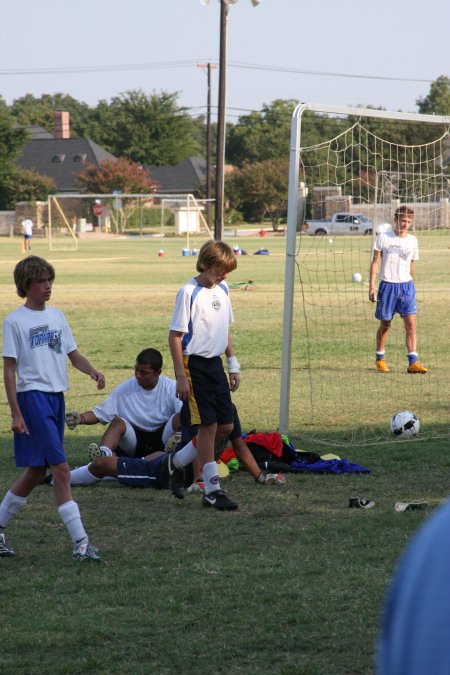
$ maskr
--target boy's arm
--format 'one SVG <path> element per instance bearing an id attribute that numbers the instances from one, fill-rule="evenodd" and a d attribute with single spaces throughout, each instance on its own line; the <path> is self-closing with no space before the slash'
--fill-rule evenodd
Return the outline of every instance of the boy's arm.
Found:
<path id="1" fill-rule="evenodd" d="M 240 380 L 240 365 L 237 358 L 233 353 L 231 341 L 231 337 L 232 336 L 228 335 L 228 344 L 225 353 L 227 360 L 228 374 L 229 372 L 230 390 L 233 392 L 237 390 L 239 386 Z"/>
<path id="2" fill-rule="evenodd" d="M 11 430 L 16 433 L 21 434 L 29 434 L 29 432 L 19 407 L 17 399 L 16 384 L 16 360 L 12 357 L 4 357 L 4 383 L 7 399 L 10 407 L 12 419 Z"/>
<path id="3" fill-rule="evenodd" d="M 410 267 L 410 273 L 412 278 L 414 278 L 415 268 L 415 261 L 413 260 L 411 260 Z"/>
<path id="4" fill-rule="evenodd" d="M 79 370 L 79 371 L 89 375 L 91 378 L 97 382 L 97 389 L 103 389 L 105 386 L 105 379 L 102 373 L 101 373 L 95 369 L 87 358 L 85 357 L 76 349 L 69 353 L 68 357 L 74 367 Z"/>
<path id="5" fill-rule="evenodd" d="M 173 361 L 176 380 L 176 393 L 177 397 L 184 401 L 188 401 L 190 394 L 190 388 L 188 379 L 185 372 L 182 348 L 182 339 L 183 333 L 178 331 L 170 330 L 169 333 L 169 345 Z"/>
<path id="6" fill-rule="evenodd" d="M 371 302 L 375 302 L 376 298 L 376 290 L 375 286 L 376 282 L 376 277 L 381 257 L 381 251 L 375 250 L 374 251 L 372 262 L 370 267 L 369 288 L 369 298 Z"/>

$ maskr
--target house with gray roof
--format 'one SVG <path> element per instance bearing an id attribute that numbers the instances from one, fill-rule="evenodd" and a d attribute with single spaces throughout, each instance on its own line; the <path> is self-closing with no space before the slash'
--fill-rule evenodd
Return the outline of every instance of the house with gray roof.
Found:
<path id="1" fill-rule="evenodd" d="M 117 159 L 113 155 L 90 139 L 76 138 L 70 138 L 69 112 L 55 112 L 55 127 L 53 135 L 40 127 L 34 126 L 27 129 L 30 139 L 22 149 L 16 161 L 19 166 L 45 176 L 52 178 L 58 192 L 73 193 L 79 192 L 75 177 L 79 173 L 83 171 L 83 165 L 92 164 L 99 166 L 106 159 L 113 160 Z"/>
<path id="2" fill-rule="evenodd" d="M 189 157 L 176 166 L 147 166 L 152 179 L 158 182 L 157 192 L 167 194 L 181 194 L 190 193 L 198 197 L 203 190 L 206 184 L 207 170 L 207 164 L 205 159 L 198 157 Z"/>

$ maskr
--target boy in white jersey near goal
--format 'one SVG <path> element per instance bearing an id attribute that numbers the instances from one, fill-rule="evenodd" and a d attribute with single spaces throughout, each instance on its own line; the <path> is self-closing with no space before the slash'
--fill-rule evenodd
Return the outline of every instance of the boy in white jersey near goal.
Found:
<path id="1" fill-rule="evenodd" d="M 408 363 L 407 372 L 413 374 L 426 374 L 428 369 L 420 363 L 417 352 L 415 287 L 413 281 L 415 261 L 419 259 L 417 237 L 408 233 L 414 214 L 412 209 L 404 205 L 396 210 L 394 220 L 394 231 L 378 234 L 374 246 L 373 257 L 370 270 L 369 298 L 371 302 L 377 302 L 375 316 L 380 322 L 376 337 L 376 367 L 378 372 L 389 372 L 389 368 L 385 358 L 385 346 L 390 326 L 395 313 L 400 314 L 404 321 Z M 380 266 L 378 296 L 375 289 L 375 279 Z"/>
<path id="2" fill-rule="evenodd" d="M 55 496 L 59 514 L 73 541 L 73 558 L 80 561 L 100 561 L 97 549 L 91 545 L 82 523 L 77 503 L 73 500 L 70 488 L 70 471 L 63 446 L 65 413 L 64 393 L 68 388 L 68 358 L 73 366 L 96 381 L 98 390 L 105 387 L 105 379 L 78 350 L 70 328 L 64 315 L 60 310 L 45 305 L 50 299 L 55 273 L 51 264 L 36 256 L 29 256 L 17 264 L 14 271 L 14 279 L 19 297 L 26 298 L 25 304 L 4 318 L 3 332 L 4 385 L 12 417 L 11 429 L 14 433 L 14 448 L 17 467 L 26 467 L 25 472 L 12 485 L 0 505 L 0 557 L 15 556 L 15 551 L 5 540 L 5 530 L 9 523 L 26 505 L 28 496 L 35 487 L 41 484 L 49 466 L 53 475 Z"/>
<path id="3" fill-rule="evenodd" d="M 170 458 L 169 468 L 174 496 L 184 498 L 183 469 L 197 457 L 202 470 L 204 485 L 203 505 L 221 510 L 234 510 L 238 508 L 238 504 L 229 499 L 221 488 L 214 450 L 218 442 L 232 432 L 234 415 L 230 392 L 238 389 L 240 378 L 240 368 L 237 358 L 233 354 L 228 327 L 234 321 L 226 278 L 237 266 L 235 255 L 229 246 L 223 242 L 210 241 L 201 246 L 196 267 L 199 274 L 188 281 L 178 292 L 169 333 L 169 343 L 173 360 L 177 385 L 177 394 L 183 402 L 181 414 L 182 426 L 199 426 L 196 447 L 192 441 Z M 225 353 L 227 358 L 229 381 L 224 370 L 221 356 Z"/>

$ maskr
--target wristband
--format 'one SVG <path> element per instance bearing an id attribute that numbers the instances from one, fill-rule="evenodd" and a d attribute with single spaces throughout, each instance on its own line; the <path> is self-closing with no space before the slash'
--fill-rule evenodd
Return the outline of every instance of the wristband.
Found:
<path id="1" fill-rule="evenodd" d="M 232 355 L 234 356 L 231 356 L 227 357 L 227 362 L 228 372 L 231 374 L 239 374 L 240 372 L 240 365 L 236 356 Z"/>
<path id="2" fill-rule="evenodd" d="M 256 479 L 255 477 L 255 482 L 259 484 L 264 484 L 266 481 L 266 477 L 264 473 L 260 472 L 259 476 Z"/>

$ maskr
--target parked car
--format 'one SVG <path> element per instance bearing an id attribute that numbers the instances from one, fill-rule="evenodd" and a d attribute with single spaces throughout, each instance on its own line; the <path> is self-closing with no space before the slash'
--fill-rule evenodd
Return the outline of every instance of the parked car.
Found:
<path id="1" fill-rule="evenodd" d="M 315 220 L 306 220 L 303 226 L 303 231 L 310 235 L 324 236 L 325 235 L 352 234 L 372 235 L 374 228 L 377 234 L 388 231 L 391 227 L 389 223 L 376 223 L 365 216 L 361 214 L 355 214 L 344 212 L 334 213 L 331 219 Z"/>

